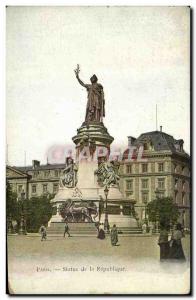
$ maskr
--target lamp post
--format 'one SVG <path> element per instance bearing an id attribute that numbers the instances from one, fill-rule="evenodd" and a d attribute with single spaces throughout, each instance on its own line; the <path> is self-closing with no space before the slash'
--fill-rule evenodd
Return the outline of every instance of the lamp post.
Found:
<path id="1" fill-rule="evenodd" d="M 107 230 L 108 233 L 109 230 L 109 225 L 108 218 L 108 214 L 107 199 L 109 191 L 108 187 L 106 185 L 104 191 L 105 197 L 105 205 L 106 203 L 105 208 L 105 215 L 104 226 L 104 230 Z"/>
<path id="2" fill-rule="evenodd" d="M 21 235 L 25 235 L 27 234 L 26 229 L 26 221 L 24 215 L 24 208 L 25 194 L 24 189 L 21 193 L 21 216 L 20 223 L 19 234 Z"/>
<path id="3" fill-rule="evenodd" d="M 144 209 L 145 209 L 144 213 L 144 217 L 146 225 L 147 225 L 147 215 L 146 211 L 147 207 L 147 201 L 144 201 Z"/>
<path id="4" fill-rule="evenodd" d="M 156 222 L 155 233 L 159 233 L 159 215 L 157 211 L 156 216 Z M 159 196 L 160 192 L 158 189 L 157 187 L 155 191 L 156 199 L 159 200 Z"/>
<path id="5" fill-rule="evenodd" d="M 99 205 L 99 222 L 100 224 L 101 216 L 101 215 L 103 211 L 104 206 L 104 202 L 102 196 L 100 196 Z"/>

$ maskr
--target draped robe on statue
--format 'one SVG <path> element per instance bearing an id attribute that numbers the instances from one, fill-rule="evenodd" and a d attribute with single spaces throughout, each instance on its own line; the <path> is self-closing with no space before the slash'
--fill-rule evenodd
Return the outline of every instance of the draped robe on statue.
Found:
<path id="1" fill-rule="evenodd" d="M 86 109 L 86 113 L 85 122 L 94 121 L 100 122 L 105 115 L 105 105 L 104 94 L 102 85 L 97 83 L 92 83 L 94 84 L 86 84 L 85 86 L 88 92 L 88 100 Z"/>

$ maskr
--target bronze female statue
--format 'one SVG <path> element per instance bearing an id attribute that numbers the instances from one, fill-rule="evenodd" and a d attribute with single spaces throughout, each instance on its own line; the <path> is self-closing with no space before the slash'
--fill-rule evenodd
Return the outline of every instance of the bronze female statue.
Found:
<path id="1" fill-rule="evenodd" d="M 79 71 L 80 73 L 79 65 L 77 65 L 77 69 L 75 71 L 76 77 L 78 81 L 81 85 L 87 89 L 88 95 L 88 99 L 87 103 L 85 121 L 86 123 L 93 122 L 101 122 L 103 121 L 103 117 L 105 117 L 105 106 L 104 93 L 103 88 L 101 84 L 97 83 L 98 79 L 96 75 L 94 74 L 90 79 L 90 80 L 92 84 L 84 84 L 79 77 Z"/>

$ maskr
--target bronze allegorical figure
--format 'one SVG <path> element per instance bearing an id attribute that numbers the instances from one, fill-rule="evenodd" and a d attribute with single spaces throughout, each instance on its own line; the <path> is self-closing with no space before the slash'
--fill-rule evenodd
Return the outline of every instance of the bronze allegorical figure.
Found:
<path id="1" fill-rule="evenodd" d="M 101 122 L 103 121 L 103 117 L 105 117 L 105 106 L 104 93 L 103 88 L 101 84 L 97 83 L 98 79 L 96 75 L 94 74 L 90 79 L 90 80 L 92 84 L 84 84 L 79 77 L 79 71 L 80 73 L 79 65 L 77 65 L 77 67 L 75 71 L 76 77 L 78 81 L 81 85 L 87 89 L 88 95 L 88 99 L 87 103 L 85 121 L 86 123 L 93 122 Z"/>

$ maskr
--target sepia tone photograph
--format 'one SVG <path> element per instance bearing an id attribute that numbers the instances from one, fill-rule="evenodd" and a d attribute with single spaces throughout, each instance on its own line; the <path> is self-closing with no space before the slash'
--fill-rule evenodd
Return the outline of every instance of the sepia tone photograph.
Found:
<path id="1" fill-rule="evenodd" d="M 191 8 L 187 6 L 6 6 L 6 232 L 7 254 L 7 293 L 11 295 L 187 295 L 191 293 L 191 199 L 190 98 Z"/>

